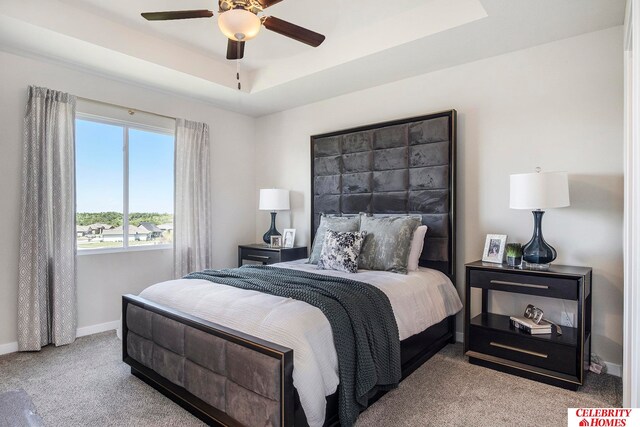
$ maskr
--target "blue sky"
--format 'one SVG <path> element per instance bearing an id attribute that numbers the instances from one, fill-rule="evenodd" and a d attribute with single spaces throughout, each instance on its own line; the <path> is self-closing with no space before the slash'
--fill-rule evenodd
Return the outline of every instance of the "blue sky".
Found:
<path id="1" fill-rule="evenodd" d="M 123 127 L 119 126 L 78 119 L 76 123 L 76 174 L 77 212 L 86 212 L 123 211 Z M 146 212 L 173 213 L 174 157 L 174 136 L 135 129 L 129 129 L 129 212 Z"/>

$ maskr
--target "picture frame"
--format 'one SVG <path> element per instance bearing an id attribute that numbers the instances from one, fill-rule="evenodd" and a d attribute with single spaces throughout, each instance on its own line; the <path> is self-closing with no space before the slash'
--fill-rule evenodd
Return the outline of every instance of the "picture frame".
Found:
<path id="1" fill-rule="evenodd" d="M 504 259 L 504 255 L 507 238 L 507 235 L 495 234 L 488 234 L 486 237 L 482 260 L 484 262 L 502 264 Z"/>
<path id="2" fill-rule="evenodd" d="M 282 247 L 282 236 L 280 235 L 274 235 L 270 236 L 270 247 L 274 248 L 278 248 Z"/>
<path id="3" fill-rule="evenodd" d="M 293 248 L 294 246 L 295 239 L 296 229 L 284 229 L 282 236 L 283 242 L 283 244 L 282 242 L 284 248 Z"/>

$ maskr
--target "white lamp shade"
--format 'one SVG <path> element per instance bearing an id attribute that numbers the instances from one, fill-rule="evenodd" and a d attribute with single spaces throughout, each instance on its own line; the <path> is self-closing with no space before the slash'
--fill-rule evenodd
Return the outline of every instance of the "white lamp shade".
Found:
<path id="1" fill-rule="evenodd" d="M 567 172 L 541 172 L 537 173 L 515 174 L 510 176 L 510 208 L 515 209 L 542 209 L 566 207 L 570 205 L 568 180 L 568 176 Z"/>
<path id="2" fill-rule="evenodd" d="M 245 41 L 254 38 L 258 33 L 261 27 L 261 21 L 255 14 L 244 9 L 233 9 L 221 13 L 218 18 L 218 25 L 223 34 L 229 39 L 237 41 Z"/>
<path id="3" fill-rule="evenodd" d="M 275 211 L 280 210 L 290 210 L 289 194 L 289 190 L 279 189 L 261 189 L 260 191 L 259 210 Z"/>

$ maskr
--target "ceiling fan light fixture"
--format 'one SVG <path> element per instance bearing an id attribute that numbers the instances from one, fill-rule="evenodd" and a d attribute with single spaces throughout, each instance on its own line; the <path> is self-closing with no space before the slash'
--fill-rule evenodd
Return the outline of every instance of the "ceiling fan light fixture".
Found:
<path id="1" fill-rule="evenodd" d="M 218 18 L 218 25 L 223 34 L 229 39 L 237 41 L 245 41 L 254 38 L 258 33 L 261 27 L 261 20 L 253 13 L 244 9 L 233 9 L 221 13 Z"/>

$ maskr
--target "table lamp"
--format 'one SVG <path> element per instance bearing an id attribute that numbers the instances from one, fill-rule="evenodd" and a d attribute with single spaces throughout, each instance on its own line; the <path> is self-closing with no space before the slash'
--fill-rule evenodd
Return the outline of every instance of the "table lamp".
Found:
<path id="1" fill-rule="evenodd" d="M 270 244 L 270 240 L 271 236 L 278 236 L 282 234 L 277 231 L 275 222 L 277 210 L 290 210 L 289 194 L 289 190 L 279 189 L 261 189 L 260 191 L 259 210 L 271 211 L 271 225 L 269 230 L 262 236 L 265 243 Z"/>
<path id="2" fill-rule="evenodd" d="M 540 168 L 536 168 L 536 173 L 514 174 L 510 176 L 510 209 L 532 209 L 534 220 L 534 229 L 532 238 L 523 248 L 523 259 L 527 264 L 528 268 L 545 270 L 549 268 L 549 264 L 555 260 L 557 256 L 556 250 L 544 240 L 541 227 L 544 209 L 566 207 L 570 205 L 567 172 L 540 172 Z"/>

